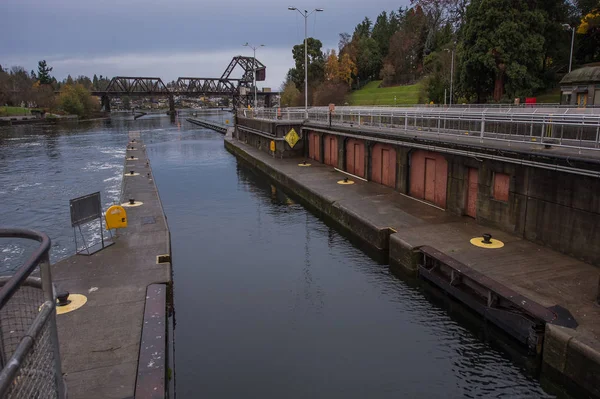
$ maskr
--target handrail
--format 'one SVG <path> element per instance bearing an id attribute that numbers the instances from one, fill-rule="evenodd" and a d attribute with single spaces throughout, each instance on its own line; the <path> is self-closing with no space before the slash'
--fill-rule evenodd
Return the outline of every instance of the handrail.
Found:
<path id="1" fill-rule="evenodd" d="M 0 238 L 19 238 L 35 240 L 41 243 L 39 247 L 32 253 L 27 261 L 22 266 L 18 268 L 16 272 L 8 282 L 0 288 L 0 309 L 4 306 L 25 280 L 33 271 L 43 259 L 44 255 L 48 255 L 51 243 L 49 237 L 44 233 L 35 231 L 30 229 L 14 228 L 0 228 Z"/>
<path id="2" fill-rule="evenodd" d="M 0 397 L 5 398 L 54 397 L 61 399 L 66 398 L 66 391 L 63 379 L 56 321 L 56 299 L 51 274 L 49 253 L 51 241 L 46 234 L 28 229 L 0 227 L 0 238 L 17 238 L 34 240 L 40 243 L 23 265 L 18 268 L 13 276 L 2 278 L 0 292 L 0 311 L 2 315 L 0 324 Z M 29 277 L 39 265 L 41 279 Z"/>
<path id="3" fill-rule="evenodd" d="M 238 117 L 272 120 L 300 121 L 315 125 L 326 125 L 330 128 L 344 126 L 364 129 L 361 134 L 409 132 L 411 134 L 436 134 L 441 139 L 445 137 L 464 135 L 484 141 L 485 140 L 539 144 L 582 149 L 600 150 L 600 113 L 587 109 L 583 110 L 571 108 L 564 112 L 558 112 L 554 109 L 548 109 L 540 112 L 536 109 L 528 113 L 526 109 L 508 110 L 487 109 L 479 110 L 465 109 L 381 108 L 338 107 L 332 112 L 326 107 L 311 107 L 305 119 L 304 110 L 295 108 L 271 109 L 238 110 Z"/>

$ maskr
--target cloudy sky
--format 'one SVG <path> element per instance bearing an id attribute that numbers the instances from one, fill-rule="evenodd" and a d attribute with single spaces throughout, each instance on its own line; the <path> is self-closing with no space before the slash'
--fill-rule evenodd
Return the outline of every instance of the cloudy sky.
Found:
<path id="1" fill-rule="evenodd" d="M 355 25 L 367 16 L 373 19 L 383 10 L 391 10 L 407 4 L 410 0 L 375 0 L 367 1 L 345 0 L 294 0 L 289 4 L 284 0 L 223 1 L 215 0 L 0 0 L 0 64 L 4 67 L 20 65 L 28 70 L 37 69 L 37 60 L 46 59 L 58 80 L 70 75 L 127 75 L 158 76 L 170 81 L 180 76 L 220 77 L 232 57 L 236 55 L 252 55 L 251 50 L 241 46 L 247 41 L 253 44 L 266 44 L 257 53 L 257 58 L 267 66 L 266 87 L 278 88 L 292 64 L 291 46 L 302 42 L 304 35 L 304 18 L 296 12 L 287 10 L 288 5 L 310 10 L 321 6 L 325 11 L 309 18 L 308 33 L 322 41 L 325 48 L 337 48 L 338 34 L 345 31 L 352 32 Z"/>

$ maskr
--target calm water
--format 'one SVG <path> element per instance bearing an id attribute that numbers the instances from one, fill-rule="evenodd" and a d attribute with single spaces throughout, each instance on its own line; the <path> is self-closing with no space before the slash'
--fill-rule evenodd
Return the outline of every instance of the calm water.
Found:
<path id="1" fill-rule="evenodd" d="M 254 174 L 223 149 L 222 135 L 181 122 L 173 124 L 165 117 L 153 117 L 136 121 L 120 120 L 82 124 L 73 127 L 17 127 L 0 129 L 0 223 L 37 228 L 48 232 L 53 240 L 53 260 L 74 253 L 68 210 L 69 198 L 101 190 L 105 207 L 118 199 L 127 131 L 142 130 L 171 231 L 175 288 L 176 324 L 176 381 L 178 398 L 371 398 L 550 397 L 526 368 L 514 346 L 502 349 L 486 340 L 482 325 L 464 327 L 462 311 L 450 312 L 448 306 L 425 295 L 419 287 L 392 276 L 385 265 L 380 265 L 263 178 Z M 22 249 L 0 240 L 0 261 L 5 267 L 17 258 Z"/>

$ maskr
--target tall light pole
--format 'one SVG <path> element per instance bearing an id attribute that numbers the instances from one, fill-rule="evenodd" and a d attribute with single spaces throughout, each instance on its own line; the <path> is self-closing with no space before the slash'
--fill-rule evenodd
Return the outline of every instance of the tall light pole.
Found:
<path id="1" fill-rule="evenodd" d="M 253 76 L 254 96 L 254 108 L 256 111 L 257 107 L 257 97 L 256 78 L 256 49 L 262 47 L 264 47 L 264 43 L 258 46 L 251 46 L 247 41 L 243 46 L 252 48 L 253 50 Z"/>
<path id="2" fill-rule="evenodd" d="M 288 7 L 288 10 L 295 10 L 299 12 L 303 16 L 305 20 L 305 37 L 304 41 L 305 49 L 305 64 L 304 62 L 305 75 L 305 119 L 308 119 L 308 68 L 307 45 L 307 20 L 310 15 L 315 12 L 322 12 L 324 9 L 317 8 L 309 12 L 307 10 L 301 11 L 295 7 Z"/>
<path id="3" fill-rule="evenodd" d="M 571 47 L 569 63 L 569 74 L 572 70 L 572 66 L 573 54 L 574 47 L 575 31 L 575 27 L 573 27 L 568 24 L 563 24 L 563 27 L 568 30 L 572 30 L 572 34 Z"/>
<path id="4" fill-rule="evenodd" d="M 454 55 L 455 51 L 453 47 L 450 51 L 450 49 L 445 49 L 445 51 L 451 52 L 451 67 L 450 86 L 449 101 L 449 105 L 452 106 L 453 100 L 453 85 L 454 65 Z"/>

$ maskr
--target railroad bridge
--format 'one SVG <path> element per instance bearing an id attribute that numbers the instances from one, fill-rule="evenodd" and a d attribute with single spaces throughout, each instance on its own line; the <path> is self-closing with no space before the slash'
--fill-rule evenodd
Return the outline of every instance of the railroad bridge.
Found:
<path id="1" fill-rule="evenodd" d="M 178 95 L 191 96 L 215 96 L 232 97 L 235 107 L 245 107 L 250 104 L 250 100 L 252 96 L 254 76 L 257 81 L 264 81 L 266 77 L 266 66 L 253 57 L 236 56 L 232 60 L 220 78 L 185 77 L 178 77 L 174 87 L 169 88 L 160 77 L 118 76 L 112 78 L 105 90 L 93 90 L 92 94 L 100 97 L 102 106 L 105 111 L 110 111 L 110 98 L 124 96 L 139 96 L 168 97 L 170 113 L 174 114 L 175 109 L 174 96 Z M 274 92 L 256 92 L 260 96 L 265 98 L 265 103 L 269 106 L 273 95 L 278 94 Z M 238 66 L 243 70 L 242 78 L 233 78 L 232 74 Z"/>

